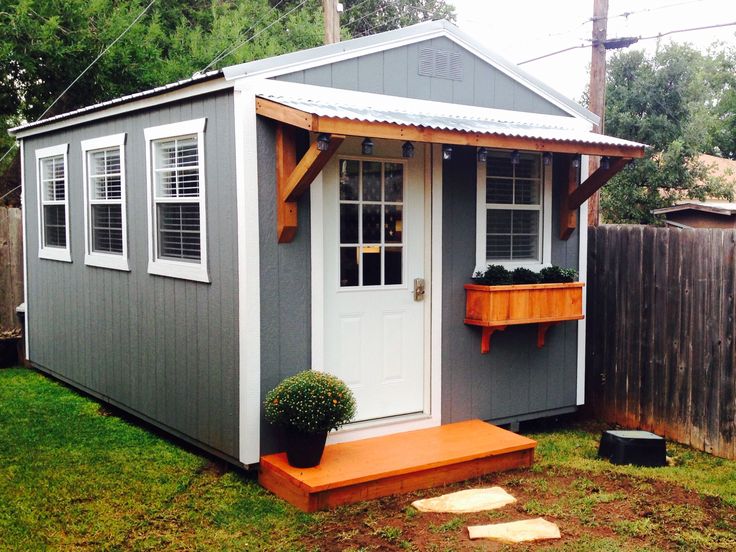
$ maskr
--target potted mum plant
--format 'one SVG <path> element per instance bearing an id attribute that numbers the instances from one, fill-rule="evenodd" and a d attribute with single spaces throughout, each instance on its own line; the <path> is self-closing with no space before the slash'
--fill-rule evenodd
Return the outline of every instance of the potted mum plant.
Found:
<path id="1" fill-rule="evenodd" d="M 286 379 L 268 393 L 264 404 L 265 418 L 269 423 L 283 428 L 286 438 L 286 451 L 289 464 L 295 467 L 305 468 L 318 465 L 323 453 L 328 432 L 338 428 L 348 422 L 354 417 L 356 408 L 354 396 L 346 384 L 335 376 L 322 372 L 307 370 Z"/>

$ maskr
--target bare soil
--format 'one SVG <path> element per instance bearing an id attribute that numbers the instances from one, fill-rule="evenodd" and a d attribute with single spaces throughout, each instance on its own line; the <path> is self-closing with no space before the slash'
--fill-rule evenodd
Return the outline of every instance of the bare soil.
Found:
<path id="1" fill-rule="evenodd" d="M 470 541 L 466 526 L 542 517 L 557 524 L 563 539 L 511 547 L 515 550 L 537 550 L 546 548 L 580 550 L 736 550 L 736 511 L 717 498 L 699 495 L 682 487 L 658 480 L 644 479 L 613 473 L 598 474 L 554 467 L 544 470 L 517 470 L 488 476 L 467 482 L 358 504 L 318 514 L 313 533 L 303 541 L 308 550 L 341 551 L 382 550 L 458 551 L 473 550 L 505 550 L 510 546 L 488 541 Z M 516 503 L 494 511 L 472 514 L 442 514 L 420 513 L 410 506 L 411 501 L 462 489 L 499 485 L 518 499 Z"/>

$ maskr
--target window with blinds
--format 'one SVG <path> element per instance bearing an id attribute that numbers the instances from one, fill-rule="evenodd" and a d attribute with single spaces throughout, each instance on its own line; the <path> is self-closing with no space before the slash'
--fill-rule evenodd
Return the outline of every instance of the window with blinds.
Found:
<path id="1" fill-rule="evenodd" d="M 207 266 L 207 230 L 205 200 L 205 164 L 204 145 L 206 119 L 202 118 L 147 128 L 144 131 L 147 146 L 149 249 L 148 273 L 202 282 L 210 282 Z"/>
<path id="2" fill-rule="evenodd" d="M 485 174 L 479 173 L 479 219 L 482 241 L 479 245 L 478 266 L 489 263 L 526 265 L 545 262 L 543 258 L 545 177 L 541 154 L 530 152 L 517 152 L 512 156 L 510 150 L 498 151 L 489 151 L 484 166 Z"/>
<path id="3" fill-rule="evenodd" d="M 45 247 L 53 247 L 66 248 L 66 193 L 65 160 L 63 154 L 51 157 L 40 159 L 40 166 L 43 212 L 43 239 Z"/>
<path id="4" fill-rule="evenodd" d="M 61 144 L 35 150 L 39 227 L 39 258 L 67 262 L 71 262 L 71 250 L 69 240 L 69 222 L 68 161 L 68 144 Z"/>
<path id="5" fill-rule="evenodd" d="M 122 178 L 120 155 L 120 147 L 88 152 L 88 173 L 89 181 L 88 185 L 91 216 L 91 251 L 120 255 L 123 255 Z"/>
<path id="6" fill-rule="evenodd" d="M 542 208 L 542 195 L 541 156 L 537 154 L 523 153 L 519 155 L 518 163 L 514 165 L 508 152 L 490 152 L 487 158 L 486 185 L 486 258 L 490 261 L 540 260 L 540 235 Z"/>
<path id="7" fill-rule="evenodd" d="M 187 261 L 199 261 L 201 257 L 201 245 L 199 189 L 199 174 L 200 174 L 197 135 L 178 138 L 154 141 L 154 174 L 158 243 L 159 257 Z"/>

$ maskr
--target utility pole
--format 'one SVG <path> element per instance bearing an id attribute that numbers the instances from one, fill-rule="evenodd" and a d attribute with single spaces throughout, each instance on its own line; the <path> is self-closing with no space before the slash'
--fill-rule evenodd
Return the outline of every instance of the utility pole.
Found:
<path id="1" fill-rule="evenodd" d="M 337 0 L 322 0 L 324 20 L 324 44 L 330 44 L 340 42 L 340 27 L 339 4 Z"/>
<path id="2" fill-rule="evenodd" d="M 592 54 L 590 76 L 589 99 L 589 110 L 600 117 L 600 124 L 592 130 L 597 133 L 604 133 L 606 74 L 606 48 L 607 32 L 608 0 L 594 0 L 593 15 L 592 46 Z M 593 226 L 599 225 L 599 190 L 588 199 L 588 225 Z M 599 158 L 590 156 L 589 165 L 589 175 L 599 168 Z"/>

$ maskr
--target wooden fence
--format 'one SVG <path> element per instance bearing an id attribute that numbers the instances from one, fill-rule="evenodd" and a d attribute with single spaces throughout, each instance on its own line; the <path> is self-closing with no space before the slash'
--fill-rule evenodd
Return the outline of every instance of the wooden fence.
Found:
<path id="1" fill-rule="evenodd" d="M 0 206 L 0 338 L 20 331 L 16 314 L 16 307 L 23 302 L 23 268 L 22 245 L 22 228 L 21 209 L 8 207 Z"/>
<path id="2" fill-rule="evenodd" d="M 712 229 L 685 230 L 636 226 L 603 226 L 589 229 L 587 305 L 587 376 L 586 403 L 595 415 L 628 428 L 642 428 L 720 456 L 736 460 L 736 374 L 734 370 L 736 347 L 734 335 L 736 268 L 736 231 Z"/>

